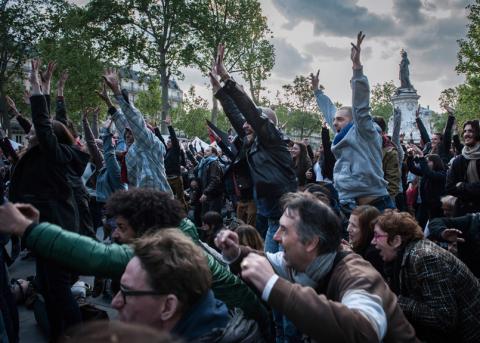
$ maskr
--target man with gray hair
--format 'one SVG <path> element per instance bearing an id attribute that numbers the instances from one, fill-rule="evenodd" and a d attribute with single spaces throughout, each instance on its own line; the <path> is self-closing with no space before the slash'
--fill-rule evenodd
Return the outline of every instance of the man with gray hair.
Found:
<path id="1" fill-rule="evenodd" d="M 319 109 L 323 114 L 327 124 L 337 132 L 332 144 L 331 150 L 336 159 L 334 170 L 334 185 L 339 194 L 339 198 L 343 208 L 348 213 L 358 205 L 371 205 L 381 210 L 395 207 L 389 196 L 382 166 L 382 138 L 378 127 L 374 122 L 370 114 L 369 97 L 370 90 L 367 78 L 363 73 L 363 67 L 360 61 L 361 44 L 365 36 L 360 32 L 357 37 L 357 45 L 352 44 L 351 57 L 353 64 L 353 76 L 351 80 L 352 94 L 352 107 L 345 106 L 338 109 L 319 87 L 319 72 L 315 75 L 311 74 L 312 84 Z"/>
<path id="2" fill-rule="evenodd" d="M 397 297 L 388 287 L 381 276 L 371 265 L 360 256 L 340 249 L 341 234 L 341 226 L 338 218 L 330 207 L 324 204 L 312 194 L 298 192 L 284 196 L 284 211 L 280 221 L 280 226 L 274 237 L 283 247 L 285 251 L 264 254 L 239 244 L 237 234 L 231 231 L 223 231 L 216 237 L 216 243 L 233 271 L 240 273 L 243 279 L 254 286 L 273 309 L 282 313 L 305 335 L 316 341 L 341 342 L 412 342 L 416 341 L 414 330 L 405 317 L 397 303 Z"/>

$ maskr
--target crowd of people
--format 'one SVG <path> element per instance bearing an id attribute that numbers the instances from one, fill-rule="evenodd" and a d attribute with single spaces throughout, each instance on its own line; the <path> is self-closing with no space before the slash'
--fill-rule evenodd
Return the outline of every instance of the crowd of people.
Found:
<path id="1" fill-rule="evenodd" d="M 99 125 L 100 110 L 91 108 L 82 112 L 81 129 L 69 119 L 63 92 L 69 73 L 64 71 L 58 80 L 55 115 L 51 113 L 51 81 L 56 65 L 51 61 L 44 72 L 39 60 L 31 61 L 29 100 L 31 120 L 19 112 L 13 100 L 7 96 L 7 106 L 27 135 L 28 145 L 17 152 L 4 134 L 1 138 L 1 174 L 0 237 L 3 243 L 0 258 L 0 340 L 13 343 L 19 341 L 18 304 L 28 298 L 44 303 L 44 327 L 50 341 L 173 342 L 453 342 L 480 342 L 480 129 L 478 119 L 463 122 L 461 134 L 452 134 L 455 118 L 454 108 L 447 108 L 448 118 L 444 132 L 429 136 L 418 114 L 417 121 L 421 142 L 406 141 L 400 130 L 403 114 L 396 108 L 393 114 L 393 134 L 389 137 L 384 119 L 370 115 L 370 87 L 361 62 L 362 43 L 365 37 L 361 31 L 352 47 L 352 105 L 337 108 L 320 85 L 319 72 L 310 75 L 313 95 L 323 116 L 320 145 L 314 148 L 306 141 L 292 141 L 282 130 L 273 109 L 257 106 L 223 66 L 224 46 L 220 45 L 209 77 L 213 91 L 233 129 L 226 136 L 210 131 L 216 141 L 204 149 L 178 139 L 170 117 L 165 118 L 168 139 L 142 115 L 121 85 L 115 69 L 105 70 L 102 89 L 96 92 L 108 109 L 107 119 Z M 111 297 L 111 307 L 117 311 L 119 321 L 91 321 L 81 306 L 85 298 L 73 296 L 79 275 L 95 277 L 93 296 Z M 8 281 L 8 268 L 24 249 L 34 257 L 37 273 L 29 282 L 21 280 Z"/>

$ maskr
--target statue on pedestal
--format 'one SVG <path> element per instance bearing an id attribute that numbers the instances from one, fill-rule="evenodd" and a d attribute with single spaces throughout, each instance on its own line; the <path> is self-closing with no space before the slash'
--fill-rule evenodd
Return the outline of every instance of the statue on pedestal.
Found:
<path id="1" fill-rule="evenodd" d="M 407 52 L 406 51 L 402 49 L 401 52 L 402 59 L 400 65 L 399 77 L 400 77 L 401 84 L 400 88 L 407 89 L 413 89 L 413 86 L 410 81 L 409 72 L 409 65 L 410 63 L 407 56 Z"/>

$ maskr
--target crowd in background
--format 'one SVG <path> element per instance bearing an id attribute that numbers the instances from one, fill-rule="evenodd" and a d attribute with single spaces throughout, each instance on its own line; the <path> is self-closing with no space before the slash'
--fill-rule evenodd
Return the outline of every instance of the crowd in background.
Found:
<path id="1" fill-rule="evenodd" d="M 3 342 L 18 342 L 19 322 L 17 304 L 31 298 L 44 304 L 45 331 L 52 342 L 61 339 L 99 339 L 94 333 L 138 337 L 139 341 L 184 342 L 242 342 L 377 341 L 478 342 L 480 338 L 480 133 L 479 120 L 469 120 L 456 129 L 455 109 L 447 108 L 448 117 L 444 132 L 429 135 L 417 112 L 416 122 L 421 136 L 421 142 L 406 141 L 401 129 L 402 112 L 395 108 L 393 115 L 393 133 L 390 137 L 384 119 L 370 115 L 370 89 L 360 59 L 364 35 L 360 32 L 352 49 L 352 105 L 337 108 L 319 84 L 320 73 L 311 74 L 312 93 L 323 116 L 320 146 L 312 147 L 307 140 L 293 141 L 283 132 L 272 109 L 257 106 L 224 68 L 222 44 L 209 76 L 212 88 L 232 127 L 227 134 L 209 127 L 212 144 L 203 147 L 178 138 L 170 117 L 165 118 L 168 139 L 144 117 L 121 87 L 115 69 L 105 70 L 102 88 L 97 94 L 105 103 L 109 113 L 103 116 L 98 108 L 84 109 L 80 128 L 68 118 L 67 101 L 62 94 L 69 75 L 65 70 L 58 81 L 56 98 L 51 99 L 51 81 L 56 65 L 51 61 L 44 71 L 40 61 L 33 59 L 28 100 L 32 116 L 19 112 L 12 98 L 7 98 L 9 110 L 26 133 L 28 145 L 16 151 L 3 131 L 0 138 L 1 176 L 0 236 L 4 247 L 10 241 L 11 250 L 1 249 L 0 337 Z M 89 323 L 71 289 L 81 275 L 95 275 L 93 295 L 109 297 L 122 323 Z M 8 268 L 25 249 L 35 258 L 36 276 L 29 281 L 8 282 Z"/>

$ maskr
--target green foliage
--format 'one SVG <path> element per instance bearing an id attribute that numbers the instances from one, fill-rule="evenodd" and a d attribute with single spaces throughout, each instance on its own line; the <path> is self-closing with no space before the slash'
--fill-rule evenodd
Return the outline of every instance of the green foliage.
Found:
<path id="1" fill-rule="evenodd" d="M 391 97 L 395 94 L 396 87 L 392 81 L 389 81 L 382 84 L 377 84 L 372 87 L 371 92 L 371 98 L 370 102 L 371 110 L 371 114 L 374 116 L 379 116 L 383 118 L 388 123 L 389 118 L 393 113 L 393 106 L 391 102 Z"/>
<path id="2" fill-rule="evenodd" d="M 160 123 L 161 119 L 160 117 L 160 113 L 162 102 L 161 95 L 160 82 L 158 78 L 153 78 L 148 84 L 148 89 L 144 91 L 140 91 L 137 95 L 136 99 L 135 104 L 140 111 L 148 118 L 152 121 L 152 120 L 157 123 Z"/>
<path id="3" fill-rule="evenodd" d="M 35 49 L 38 42 L 42 39 L 50 34 L 52 27 L 57 15 L 62 12 L 68 7 L 66 1 L 60 0 L 2 0 L 0 4 L 0 111 L 2 115 L 2 123 L 7 129 L 9 122 L 4 101 L 5 92 L 8 84 L 15 79 L 23 79 L 23 72 L 22 67 L 27 59 L 37 55 Z"/>
<path id="4" fill-rule="evenodd" d="M 261 83 L 269 76 L 274 64 L 274 47 L 268 40 L 271 36 L 271 32 L 268 27 L 266 18 L 262 14 L 261 7 L 258 0 L 240 0 L 236 1 L 222 0 L 197 0 L 190 3 L 189 27 L 191 27 L 193 34 L 187 45 L 189 64 L 198 67 L 206 76 L 217 53 L 217 47 L 220 42 L 225 44 L 225 65 L 228 71 L 232 73 L 239 72 L 248 83 L 253 100 L 258 102 L 262 88 Z M 212 122 L 216 123 L 217 115 L 215 102 L 212 113 Z"/>
<path id="5" fill-rule="evenodd" d="M 475 0 L 473 3 L 467 6 L 469 23 L 466 38 L 458 40 L 459 45 L 458 62 L 456 69 L 457 72 L 465 75 L 466 79 L 465 83 L 457 87 L 453 90 L 449 89 L 443 91 L 439 99 L 441 103 L 447 96 L 451 97 L 447 100 L 457 100 L 449 105 L 455 108 L 457 120 L 457 126 L 461 127 L 466 120 L 477 119 L 480 117 L 480 20 L 480 0 Z"/>
<path id="6" fill-rule="evenodd" d="M 209 143 L 206 121 L 210 119 L 211 113 L 209 109 L 208 110 L 209 105 L 207 100 L 196 94 L 196 91 L 193 85 L 185 95 L 183 105 L 171 110 L 172 115 L 173 125 L 176 129 L 183 131 L 186 136 L 193 139 L 196 136 Z M 225 115 L 220 115 L 217 122 L 217 126 L 224 131 L 231 127 Z"/>
<path id="7" fill-rule="evenodd" d="M 285 124 L 285 128 L 288 133 L 294 135 L 299 135 L 301 139 L 311 136 L 315 132 L 320 132 L 322 121 L 311 87 L 310 80 L 303 76 L 296 76 L 292 84 L 282 85 L 283 92 L 282 96 L 277 98 L 280 106 L 276 110 L 280 123 Z"/>

